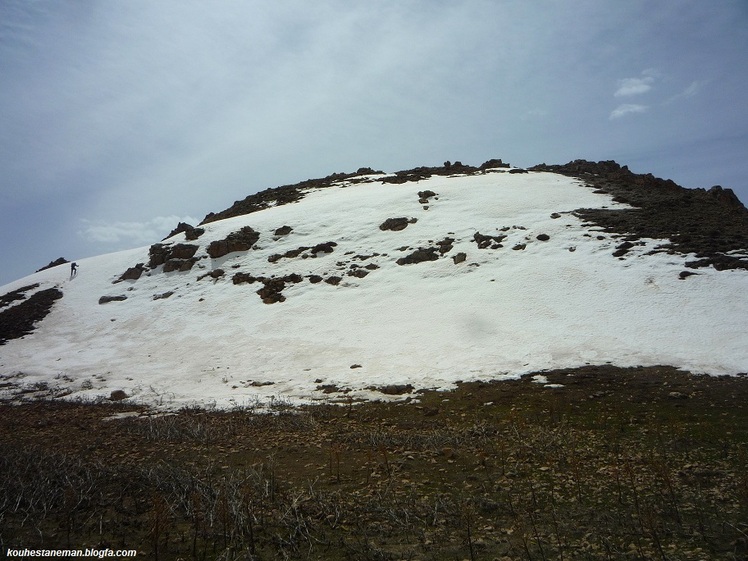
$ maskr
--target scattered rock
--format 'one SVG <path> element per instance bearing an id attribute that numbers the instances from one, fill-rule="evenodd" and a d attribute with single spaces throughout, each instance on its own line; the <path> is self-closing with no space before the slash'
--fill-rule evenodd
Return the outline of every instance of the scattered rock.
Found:
<path id="1" fill-rule="evenodd" d="M 121 401 L 128 398 L 129 396 L 125 391 L 121 390 L 115 390 L 111 392 L 109 400 L 113 401 Z"/>
<path id="2" fill-rule="evenodd" d="M 399 231 L 403 230 L 410 224 L 417 222 L 417 218 L 410 218 L 401 217 L 397 218 L 389 218 L 384 221 L 379 227 L 380 230 L 385 231 L 389 230 L 392 231 Z"/>
<path id="3" fill-rule="evenodd" d="M 480 232 L 475 232 L 473 239 L 477 244 L 479 249 L 484 249 L 488 248 L 497 249 L 503 247 L 501 243 L 506 239 L 506 235 L 500 235 L 494 236 L 481 234 Z"/>
<path id="4" fill-rule="evenodd" d="M 436 248 L 431 247 L 429 248 L 420 248 L 404 257 L 397 259 L 396 264 L 401 265 L 413 264 L 427 261 L 433 261 L 438 260 L 439 256 Z"/>
<path id="5" fill-rule="evenodd" d="M 699 274 L 691 271 L 683 271 L 679 273 L 679 279 L 681 280 L 685 280 L 685 279 L 690 276 L 697 275 Z"/>
<path id="6" fill-rule="evenodd" d="M 481 164 L 479 169 L 484 170 L 494 168 L 509 168 L 510 164 L 502 162 L 502 159 L 491 159 Z"/>
<path id="7" fill-rule="evenodd" d="M 164 265 L 164 272 L 189 270 L 197 260 L 194 256 L 200 246 L 189 244 L 178 244 L 174 245 L 157 243 L 152 245 L 149 249 L 149 267 L 153 269 L 160 265 Z"/>
<path id="8" fill-rule="evenodd" d="M 233 252 L 246 251 L 250 250 L 259 239 L 260 234 L 250 227 L 246 226 L 240 230 L 232 233 L 222 240 L 215 241 L 210 243 L 207 249 L 208 255 L 214 259 L 219 258 Z"/>
<path id="9" fill-rule="evenodd" d="M 748 247 L 748 212 L 731 191 L 717 187 L 710 189 L 685 189 L 672 181 L 655 177 L 651 174 L 637 174 L 613 161 L 590 162 L 583 160 L 576 160 L 560 166 L 535 166 L 534 170 L 555 172 L 581 179 L 590 186 L 602 188 L 614 197 L 616 201 L 627 204 L 627 208 L 577 209 L 573 214 L 584 221 L 594 223 L 608 233 L 634 234 L 640 238 L 669 239 L 668 251 L 684 254 L 697 254 L 700 258 L 687 267 L 713 266 L 719 270 L 734 268 L 748 269 L 748 260 L 726 254 Z"/>
<path id="10" fill-rule="evenodd" d="M 240 272 L 236 272 L 232 277 L 232 283 L 235 285 L 246 283 L 252 284 L 260 279 L 247 273 Z"/>
<path id="11" fill-rule="evenodd" d="M 440 254 L 445 254 L 452 250 L 455 239 L 450 237 L 443 238 L 443 240 L 436 242 Z"/>
<path id="12" fill-rule="evenodd" d="M 459 264 L 465 261 L 467 256 L 465 252 L 460 252 L 453 256 L 453 260 L 455 264 Z"/>
<path id="13" fill-rule="evenodd" d="M 117 295 L 113 296 L 101 296 L 98 302 L 100 304 L 104 304 L 109 303 L 115 301 L 123 301 L 127 299 L 127 295 Z"/>
<path id="14" fill-rule="evenodd" d="M 358 278 L 363 278 L 365 277 L 371 272 L 362 268 L 356 268 L 348 271 L 346 275 Z"/>
<path id="15" fill-rule="evenodd" d="M 616 247 L 616 251 L 612 252 L 614 257 L 621 257 L 628 253 L 630 249 L 634 247 L 634 244 L 628 241 L 626 241 Z"/>
<path id="16" fill-rule="evenodd" d="M 341 282 L 342 278 L 338 276 L 329 276 L 325 281 L 326 283 L 331 285 L 336 286 Z"/>
<path id="17" fill-rule="evenodd" d="M 542 241 L 546 241 L 550 240 L 550 236 L 546 234 L 542 233 L 544 234 L 539 234 L 536 238 L 537 240 Z"/>
<path id="18" fill-rule="evenodd" d="M 170 259 L 165 262 L 163 266 L 163 272 L 165 273 L 177 271 L 181 272 L 185 272 L 191 270 L 194 265 L 197 261 L 197 258 L 191 258 L 189 259 Z"/>
<path id="19" fill-rule="evenodd" d="M 318 253 L 331 253 L 335 250 L 333 248 L 337 246 L 337 243 L 330 241 L 331 242 L 326 242 L 318 244 L 311 248 L 310 252 L 315 258 Z"/>
<path id="20" fill-rule="evenodd" d="M 321 384 L 316 387 L 316 390 L 326 394 L 336 393 L 341 392 L 347 393 L 351 390 L 341 390 L 337 385 L 333 384 Z"/>
<path id="21" fill-rule="evenodd" d="M 517 244 L 511 248 L 514 250 L 522 250 L 526 249 L 526 244 L 522 243 L 521 244 Z"/>
<path id="22" fill-rule="evenodd" d="M 214 279 L 217 279 L 225 275 L 225 270 L 218 268 L 202 275 L 198 276 L 197 280 L 199 281 L 207 277 L 210 277 Z M 235 285 L 239 283 L 234 282 Z"/>
<path id="23" fill-rule="evenodd" d="M 139 263 L 135 266 L 127 269 L 115 282 L 127 280 L 136 280 L 140 278 L 143 273 L 146 269 L 143 263 Z"/>
<path id="24" fill-rule="evenodd" d="M 156 294 L 153 296 L 153 300 L 157 300 L 164 299 L 168 298 L 174 294 L 174 291 L 168 291 L 160 294 Z"/>
<path id="25" fill-rule="evenodd" d="M 350 369 L 355 369 L 362 368 L 362 365 L 358 364 L 352 364 L 350 367 Z"/>
<path id="26" fill-rule="evenodd" d="M 392 385 L 378 386 L 370 386 L 366 389 L 373 391 L 377 391 L 386 395 L 402 395 L 406 393 L 411 393 L 415 388 L 410 384 L 390 384 Z"/>
<path id="27" fill-rule="evenodd" d="M 419 202 L 424 205 L 428 203 L 430 198 L 437 197 L 437 193 L 430 190 L 426 190 L 418 192 Z M 425 207 L 426 210 L 429 207 Z"/>
<path id="28" fill-rule="evenodd" d="M 283 296 L 281 292 L 285 287 L 285 283 L 284 279 L 275 278 L 271 279 L 263 279 L 263 287 L 255 292 L 257 293 L 265 304 L 270 304 L 285 301 L 285 296 Z"/>
<path id="29" fill-rule="evenodd" d="M 284 225 L 274 231 L 274 235 L 279 236 L 284 236 L 290 234 L 293 230 L 292 226 Z"/>

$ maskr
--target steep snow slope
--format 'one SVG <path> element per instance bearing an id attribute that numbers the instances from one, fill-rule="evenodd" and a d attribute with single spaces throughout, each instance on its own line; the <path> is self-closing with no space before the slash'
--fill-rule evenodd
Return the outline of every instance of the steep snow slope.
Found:
<path id="1" fill-rule="evenodd" d="M 400 184 L 345 182 L 308 192 L 302 201 L 204 225 L 205 233 L 195 241 L 186 241 L 183 232 L 164 242 L 200 245 L 191 271 L 165 273 L 159 265 L 137 279 L 114 283 L 127 268 L 150 261 L 148 247 L 78 261 L 80 274 L 70 281 L 66 265 L 46 270 L 1 288 L 0 294 L 37 282 L 40 290 L 57 285 L 65 294 L 32 334 L 0 346 L 0 373 L 5 393 L 45 387 L 74 396 L 107 396 L 121 389 L 133 400 L 157 405 L 216 404 L 222 407 L 280 395 L 293 399 L 324 399 L 342 396 L 322 389 L 350 390 L 349 397 L 382 397 L 383 386 L 446 387 L 458 380 L 497 379 L 545 369 L 609 363 L 621 366 L 669 364 L 699 373 L 732 374 L 748 371 L 747 299 L 748 271 L 699 269 L 697 275 L 680 279 L 686 256 L 653 251 L 663 240 L 640 240 L 620 259 L 611 254 L 622 241 L 584 224 L 570 212 L 578 208 L 622 207 L 574 179 L 551 173 L 514 174 L 493 169 L 483 175 L 440 177 Z M 247 225 L 261 235 L 253 248 L 213 259 L 206 254 L 208 246 Z M 287 277 L 282 292 L 285 301 L 267 304 L 256 293 L 264 284 L 231 282 L 237 273 L 255 277 Z M 421 247 L 434 259 L 405 265 L 396 262 Z M 387 218 L 408 218 L 411 222 L 400 232 L 378 228 Z M 498 237 L 482 249 L 475 240 L 475 233 Z M 332 253 L 305 249 L 333 241 Z M 126 300 L 99 304 L 100 296 L 127 296 Z M 417 193 L 428 190 L 437 193 L 424 204 Z M 273 233 L 286 224 L 293 230 L 284 236 Z M 311 282 L 340 276 L 340 283 Z M 454 257 L 465 252 L 465 261 L 456 263 Z"/>

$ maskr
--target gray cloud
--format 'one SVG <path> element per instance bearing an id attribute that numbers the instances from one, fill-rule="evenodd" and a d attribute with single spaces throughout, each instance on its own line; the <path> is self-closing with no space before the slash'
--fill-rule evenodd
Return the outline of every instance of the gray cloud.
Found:
<path id="1" fill-rule="evenodd" d="M 639 104 L 624 104 L 620 105 L 612 111 L 609 117 L 612 120 L 619 119 L 627 115 L 646 112 L 649 108 L 648 106 Z"/>
<path id="2" fill-rule="evenodd" d="M 78 235 L 87 241 L 96 243 L 111 244 L 127 243 L 129 247 L 148 244 L 163 238 L 180 222 L 195 224 L 199 221 L 192 217 L 165 216 L 158 216 L 144 222 L 105 222 L 98 220 L 81 219 L 81 228 L 77 231 Z"/>
<path id="3" fill-rule="evenodd" d="M 741 138 L 748 115 L 742 100 L 748 81 L 743 55 L 748 47 L 748 22 L 740 1 L 727 0 L 718 7 L 691 0 L 674 5 L 663 1 L 602 2 L 582 0 L 571 5 L 550 1 L 420 0 L 355 3 L 335 0 L 281 2 L 172 0 L 101 3 L 7 0 L 0 4 L 0 110 L 4 120 L 0 142 L 0 218 L 23 239 L 63 232 L 89 232 L 67 238 L 70 256 L 123 249 L 135 239 L 109 224 L 149 224 L 154 216 L 199 216 L 224 207 L 256 190 L 367 165 L 390 170 L 457 159 L 477 163 L 494 156 L 522 165 L 573 159 L 643 158 L 649 153 L 672 154 L 683 137 L 701 146 L 727 138 Z M 666 158 L 652 168 L 641 170 L 688 182 Z M 740 142 L 724 144 L 740 167 L 746 146 Z M 734 176 L 718 177 L 722 170 L 738 168 L 725 165 L 716 168 L 714 182 L 729 186 Z M 43 215 L 46 232 L 30 226 Z M 21 263 L 11 246 L 0 251 Z M 647 119 L 631 118 L 646 111 Z"/>

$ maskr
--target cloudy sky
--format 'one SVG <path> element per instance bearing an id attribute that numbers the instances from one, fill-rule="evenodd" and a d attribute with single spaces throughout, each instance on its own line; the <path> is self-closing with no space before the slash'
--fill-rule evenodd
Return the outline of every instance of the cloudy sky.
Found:
<path id="1" fill-rule="evenodd" d="M 390 171 L 457 160 L 476 165 L 494 156 L 519 166 L 583 159 L 614 159 L 638 172 L 670 178 L 687 187 L 729 186 L 748 203 L 748 4 L 743 0 L 534 0 L 315 0 L 243 1 L 137 0 L 1 0 L 0 11 L 0 285 L 23 276 L 60 256 L 74 259 L 157 242 L 181 219 L 195 222 L 249 194 L 265 188 L 367 166 Z"/>

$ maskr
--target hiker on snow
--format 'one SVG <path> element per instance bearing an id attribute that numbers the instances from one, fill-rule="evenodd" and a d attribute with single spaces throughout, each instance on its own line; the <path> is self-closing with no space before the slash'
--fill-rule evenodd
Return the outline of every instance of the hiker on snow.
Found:
<path id="1" fill-rule="evenodd" d="M 77 271 L 78 267 L 77 263 L 73 262 L 72 264 L 71 262 L 71 274 L 70 278 L 72 279 L 73 278 L 77 275 Z"/>

